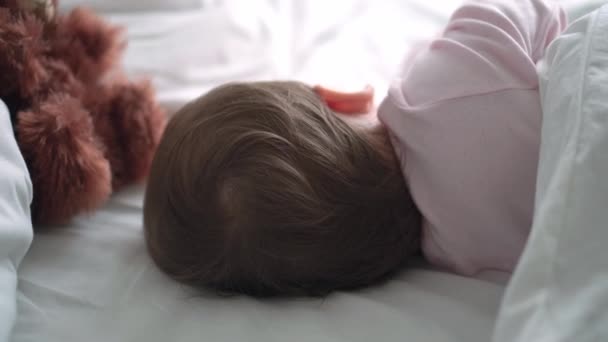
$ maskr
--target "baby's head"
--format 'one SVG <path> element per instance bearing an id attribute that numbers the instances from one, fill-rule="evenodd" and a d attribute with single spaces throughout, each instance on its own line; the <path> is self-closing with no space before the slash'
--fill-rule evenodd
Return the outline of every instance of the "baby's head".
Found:
<path id="1" fill-rule="evenodd" d="M 352 289 L 380 281 L 400 268 L 419 247 L 420 218 L 403 180 L 386 135 L 381 126 L 355 126 L 336 115 L 309 86 L 297 82 L 260 82 L 223 85 L 183 107 L 170 121 L 153 162 L 144 205 L 145 236 L 150 254 L 158 266 L 176 280 L 199 287 L 213 288 L 224 293 L 243 293 L 255 296 L 290 295 L 322 295 L 337 289 Z"/>

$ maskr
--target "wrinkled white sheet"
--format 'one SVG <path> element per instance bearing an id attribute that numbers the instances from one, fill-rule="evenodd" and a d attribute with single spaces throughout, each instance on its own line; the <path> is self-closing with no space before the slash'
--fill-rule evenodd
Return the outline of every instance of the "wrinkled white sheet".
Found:
<path id="1" fill-rule="evenodd" d="M 313 83 L 318 82 L 349 89 L 362 88 L 367 82 L 375 85 L 380 98 L 385 92 L 386 84 L 409 48 L 418 41 L 431 37 L 440 29 L 460 0 L 428 1 L 415 0 L 411 1 L 386 0 L 374 2 L 360 0 L 258 1 L 235 0 L 203 3 L 200 10 L 150 11 L 136 14 L 111 12 L 108 17 L 114 22 L 128 27 L 129 47 L 124 65 L 133 77 L 152 75 L 162 102 L 171 109 L 177 108 L 185 102 L 222 83 L 235 80 L 272 79 L 297 79 Z"/>
<path id="2" fill-rule="evenodd" d="M 77 341 L 97 342 L 114 341 L 182 341 L 186 342 L 213 341 L 302 341 L 360 342 L 379 341 L 462 342 L 489 341 L 503 287 L 487 282 L 465 278 L 428 269 L 422 266 L 402 274 L 386 285 L 352 293 L 337 293 L 325 299 L 301 299 L 260 301 L 248 298 L 220 298 L 210 294 L 197 294 L 171 281 L 158 271 L 146 254 L 141 235 L 141 189 L 134 188 L 117 195 L 109 205 L 91 217 L 79 219 L 68 228 L 54 233 L 37 236 L 21 269 L 20 284 L 20 315 L 12 341 L 52 342 Z"/>
<path id="3" fill-rule="evenodd" d="M 549 47 L 546 59 L 539 65 L 544 116 L 542 132 L 541 159 L 538 174 L 535 222 L 524 254 L 509 286 L 500 313 L 495 336 L 495 342 L 525 342 L 529 341 L 578 342 L 608 341 L 608 209 L 608 72 L 608 5 L 572 24 L 564 34 Z"/>

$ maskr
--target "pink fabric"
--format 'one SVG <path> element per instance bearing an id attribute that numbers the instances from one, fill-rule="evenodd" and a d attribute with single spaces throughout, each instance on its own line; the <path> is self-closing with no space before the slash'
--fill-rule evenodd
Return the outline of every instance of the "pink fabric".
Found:
<path id="1" fill-rule="evenodd" d="M 430 262 L 467 275 L 489 270 L 512 271 L 524 246 L 532 223 L 536 172 L 537 168 L 542 114 L 539 97 L 536 64 L 548 45 L 566 26 L 565 14 L 556 3 L 539 0 L 525 0 L 483 1 L 470 1 L 455 12 L 443 34 L 409 59 L 379 109 L 379 118 L 387 126 L 414 199 L 424 216 L 423 237 L 423 251 Z"/>

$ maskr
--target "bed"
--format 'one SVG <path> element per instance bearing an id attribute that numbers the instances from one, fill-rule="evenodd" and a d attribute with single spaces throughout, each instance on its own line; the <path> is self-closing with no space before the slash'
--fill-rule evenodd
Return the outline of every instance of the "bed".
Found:
<path id="1" fill-rule="evenodd" d="M 116 194 L 101 210 L 77 218 L 68 226 L 37 234 L 23 260 L 18 254 L 12 263 L 18 265 L 17 314 L 9 320 L 15 324 L 9 330 L 13 342 L 58 341 L 370 341 L 472 342 L 491 340 L 506 284 L 504 277 L 465 278 L 432 268 L 421 261 L 386 284 L 355 292 L 339 292 L 322 299 L 309 298 L 261 300 L 244 297 L 222 298 L 209 293 L 196 292 L 172 281 L 157 270 L 146 253 L 142 237 L 142 207 L 143 187 L 135 186 Z M 93 7 L 110 20 L 126 27 L 129 45 L 123 64 L 132 77 L 151 77 L 158 91 L 160 101 L 170 114 L 186 102 L 217 85 L 231 80 L 276 79 L 294 78 L 313 83 L 319 81 L 343 88 L 357 88 L 371 82 L 382 95 L 391 75 L 409 48 L 436 33 L 460 1 L 387 0 L 383 1 L 291 1 L 269 0 L 247 1 L 180 0 L 176 1 L 64 0 L 64 10 L 82 4 Z M 565 1 L 575 16 L 597 6 L 596 2 Z M 26 245 L 29 226 L 22 222 Z"/>

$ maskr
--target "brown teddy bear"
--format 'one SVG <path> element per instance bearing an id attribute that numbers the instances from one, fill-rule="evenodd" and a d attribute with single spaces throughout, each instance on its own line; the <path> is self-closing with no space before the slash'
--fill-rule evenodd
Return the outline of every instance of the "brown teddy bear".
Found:
<path id="1" fill-rule="evenodd" d="M 95 209 L 105 202 L 112 192 L 132 183 L 142 181 L 147 175 L 153 155 L 165 124 L 165 115 L 156 102 L 152 88 L 148 82 L 131 83 L 117 67 L 124 44 L 120 39 L 121 30 L 108 24 L 86 9 L 76 9 L 65 15 L 56 14 L 57 0 L 0 0 L 0 97 L 9 107 L 18 144 L 28 167 L 33 184 L 32 218 L 35 224 L 59 224 L 68 222 L 74 215 Z"/>

